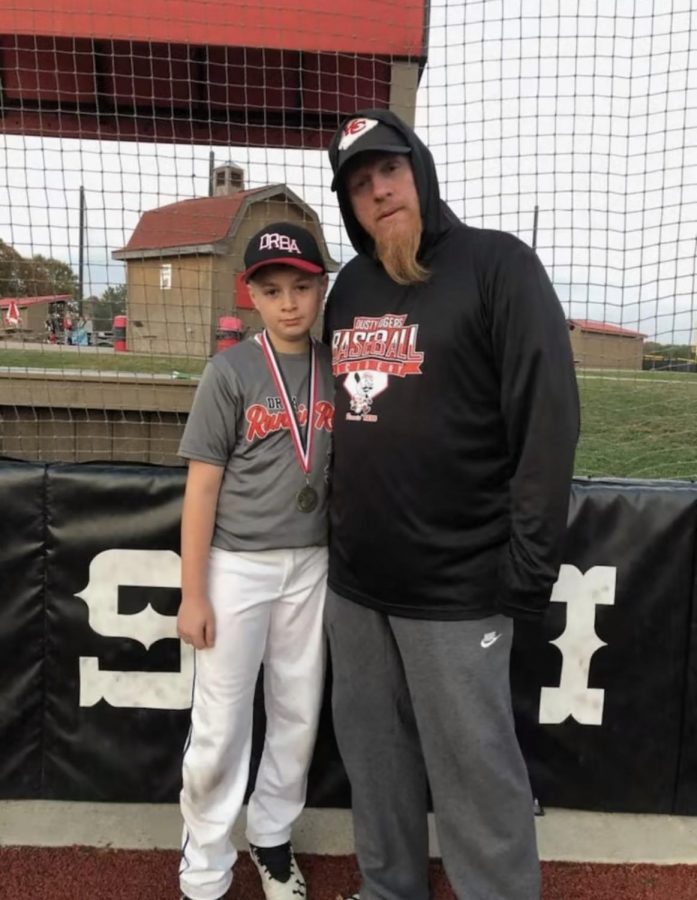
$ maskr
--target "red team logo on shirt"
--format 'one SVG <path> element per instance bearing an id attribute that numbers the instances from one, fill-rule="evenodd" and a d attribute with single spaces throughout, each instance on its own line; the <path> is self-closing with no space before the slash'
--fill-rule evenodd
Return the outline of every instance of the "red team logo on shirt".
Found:
<path id="1" fill-rule="evenodd" d="M 387 388 L 390 376 L 403 377 L 422 374 L 423 352 L 416 350 L 419 324 L 406 325 L 407 316 L 389 314 L 377 318 L 354 317 L 353 328 L 336 330 L 333 334 L 332 345 L 332 368 L 334 376 L 346 375 L 344 386 L 351 398 L 347 419 L 361 421 L 376 421 L 377 417 L 372 411 L 373 399 Z"/>
<path id="2" fill-rule="evenodd" d="M 277 411 L 271 411 L 262 404 L 254 404 L 246 410 L 247 429 L 246 434 L 247 441 L 251 441 L 255 438 L 262 439 L 273 433 L 283 430 L 290 430 L 290 423 L 288 415 L 282 408 Z M 331 434 L 333 428 L 334 406 L 330 401 L 320 400 L 314 404 L 314 417 L 313 426 L 315 430 L 325 430 Z M 308 411 L 304 403 L 297 406 L 297 416 L 300 427 L 307 425 Z"/>

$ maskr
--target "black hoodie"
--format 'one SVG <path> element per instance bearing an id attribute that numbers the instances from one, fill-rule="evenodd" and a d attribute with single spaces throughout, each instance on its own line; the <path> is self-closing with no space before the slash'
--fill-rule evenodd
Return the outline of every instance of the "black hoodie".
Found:
<path id="1" fill-rule="evenodd" d="M 411 129 L 389 111 L 366 110 L 354 115 L 376 118 L 400 131 L 411 150 L 410 159 L 421 207 L 423 230 L 419 259 L 431 272 L 428 282 L 404 287 L 394 282 L 375 259 L 373 241 L 358 223 L 341 182 L 338 187 L 339 206 L 349 235 L 359 255 L 342 269 L 327 301 L 324 338 L 333 345 L 333 369 L 337 382 L 329 584 L 339 595 L 390 615 L 439 619 L 479 618 L 495 613 L 534 618 L 545 610 L 559 569 L 579 419 L 578 398 L 567 324 L 555 292 L 534 251 L 510 234 L 464 226 L 441 199 L 432 155 Z M 335 170 L 339 133 L 328 151 Z"/>

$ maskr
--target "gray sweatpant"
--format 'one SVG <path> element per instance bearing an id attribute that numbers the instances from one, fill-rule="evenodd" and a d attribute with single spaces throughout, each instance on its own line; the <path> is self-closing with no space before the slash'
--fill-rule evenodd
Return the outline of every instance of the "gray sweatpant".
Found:
<path id="1" fill-rule="evenodd" d="M 444 867 L 458 900 L 540 900 L 540 877 L 530 783 L 514 730 L 510 695 L 509 662 L 513 628 L 511 620 L 503 616 L 463 621 L 418 620 L 387 616 L 344 599 L 329 590 L 324 614 L 333 668 L 333 714 L 338 745 L 351 785 L 356 852 L 362 876 L 361 900 L 428 900 L 427 783 L 430 787 Z"/>

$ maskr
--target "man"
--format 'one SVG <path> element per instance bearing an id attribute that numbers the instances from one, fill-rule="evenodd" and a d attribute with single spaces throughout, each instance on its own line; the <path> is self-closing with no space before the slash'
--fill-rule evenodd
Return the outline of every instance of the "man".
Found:
<path id="1" fill-rule="evenodd" d="M 431 791 L 443 863 L 458 899 L 466 900 L 539 900 L 540 882 L 531 790 L 514 729 L 510 698 L 509 663 L 514 618 L 541 618 L 558 574 L 578 427 L 578 399 L 567 327 L 558 299 L 535 253 L 512 235 L 464 226 L 441 200 L 432 155 L 409 127 L 390 112 L 367 110 L 343 122 L 329 150 L 341 215 L 358 255 L 339 274 L 326 306 L 325 330 L 337 382 L 329 586 L 325 617 L 333 663 L 333 705 L 338 743 L 352 787 L 355 842 L 362 878 L 359 900 L 428 900 L 427 784 Z"/>

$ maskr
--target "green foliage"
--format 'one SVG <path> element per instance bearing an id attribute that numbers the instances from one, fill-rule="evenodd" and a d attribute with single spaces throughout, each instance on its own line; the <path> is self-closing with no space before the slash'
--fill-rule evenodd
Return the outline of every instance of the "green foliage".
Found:
<path id="1" fill-rule="evenodd" d="M 0 239 L 0 296 L 9 297 L 45 296 L 55 294 L 70 294 L 76 298 L 78 287 L 78 277 L 67 263 L 37 254 L 30 258 L 24 258 L 11 246 Z"/>
<path id="2" fill-rule="evenodd" d="M 30 259 L 22 261 L 21 268 L 25 290 L 25 296 L 44 296 L 54 294 L 69 294 L 76 298 L 78 289 L 78 277 L 67 263 L 39 255 L 35 255 Z"/>
<path id="3" fill-rule="evenodd" d="M 127 297 L 127 287 L 124 283 L 119 285 L 107 287 L 100 299 L 102 302 L 120 305 L 120 314 L 125 313 Z"/>
<path id="4" fill-rule="evenodd" d="M 685 345 L 663 344 L 652 342 L 646 342 L 644 346 L 644 355 L 654 358 L 691 360 L 695 360 L 695 348 L 690 345 Z"/>
<path id="5" fill-rule="evenodd" d="M 125 284 L 107 287 L 98 301 L 93 304 L 93 322 L 95 331 L 109 331 L 112 329 L 113 319 L 116 315 L 125 314 L 127 301 L 127 288 Z"/>
<path id="6" fill-rule="evenodd" d="M 20 272 L 20 268 L 22 261 L 22 257 L 14 248 L 0 239 L 0 297 L 5 297 L 26 296 Z"/>

